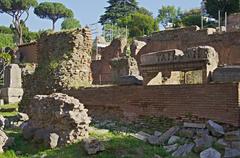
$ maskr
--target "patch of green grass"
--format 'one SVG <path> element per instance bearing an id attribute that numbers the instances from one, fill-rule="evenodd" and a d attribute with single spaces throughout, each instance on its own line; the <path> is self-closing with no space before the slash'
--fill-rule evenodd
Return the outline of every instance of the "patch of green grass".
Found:
<path id="1" fill-rule="evenodd" d="M 17 103 L 15 104 L 10 104 L 0 105 L 0 109 L 6 110 L 9 109 L 13 109 L 13 111 L 5 112 L 1 112 L 0 110 L 0 115 L 5 116 L 3 117 L 14 116 L 18 114 L 17 109 L 18 111 L 18 104 Z"/>
<path id="2" fill-rule="evenodd" d="M 15 104 L 10 104 L 0 105 L 0 109 L 9 109 L 13 108 L 17 109 L 18 108 L 18 104 L 17 103 Z"/>
<path id="3" fill-rule="evenodd" d="M 43 156 L 43 155 L 47 158 L 115 158 L 119 157 L 126 158 L 152 158 L 156 154 L 161 156 L 165 158 L 171 158 L 171 156 L 167 153 L 165 151 L 162 147 L 158 146 L 153 146 L 132 137 L 127 134 L 111 132 L 103 133 L 99 134 L 96 130 L 89 134 L 93 137 L 103 141 L 106 150 L 96 155 L 89 156 L 84 150 L 83 143 L 80 142 L 78 143 L 61 148 L 57 148 L 52 150 L 48 149 L 44 149 L 42 146 L 34 144 L 23 139 L 22 135 L 20 131 L 6 131 L 7 135 L 10 136 L 15 137 L 15 145 L 5 152 L 4 154 L 0 154 L 0 158 L 34 158 L 32 157 L 39 158 Z"/>
<path id="4" fill-rule="evenodd" d="M 14 116 L 18 114 L 19 113 L 15 111 L 13 112 L 0 112 L 0 116 L 1 115 L 5 117 Z"/>

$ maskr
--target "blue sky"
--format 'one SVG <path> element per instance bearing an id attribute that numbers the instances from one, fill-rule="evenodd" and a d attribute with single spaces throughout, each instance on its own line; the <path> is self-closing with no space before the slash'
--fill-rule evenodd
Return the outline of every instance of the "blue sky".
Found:
<path id="1" fill-rule="evenodd" d="M 105 10 L 104 11 L 104 7 L 108 6 L 107 0 L 38 0 L 38 2 L 48 1 L 55 2 L 60 2 L 65 4 L 68 8 L 72 9 L 74 13 L 76 18 L 81 22 L 82 26 L 84 26 L 90 24 L 95 23 L 99 20 L 99 16 L 103 14 Z M 162 5 L 175 5 L 176 7 L 180 7 L 185 10 L 187 10 L 193 8 L 200 7 L 200 4 L 201 0 L 138 0 L 140 6 L 142 6 L 150 10 L 156 17 L 159 7 L 160 9 Z M 31 9 L 31 15 L 27 22 L 27 26 L 33 31 L 37 31 L 40 29 L 46 29 L 51 28 L 51 21 L 46 19 L 41 19 L 34 15 L 33 11 Z M 9 26 L 10 22 L 11 24 L 11 19 L 8 15 L 4 14 L 0 14 L 0 25 L 4 25 Z M 57 21 L 57 27 L 59 30 L 62 20 Z"/>

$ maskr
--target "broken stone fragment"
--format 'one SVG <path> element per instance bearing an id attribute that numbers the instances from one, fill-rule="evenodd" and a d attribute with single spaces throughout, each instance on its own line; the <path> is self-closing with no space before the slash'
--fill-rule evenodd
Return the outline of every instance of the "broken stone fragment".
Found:
<path id="1" fill-rule="evenodd" d="M 195 144 L 194 151 L 198 153 L 206 149 L 211 147 L 213 143 L 214 140 L 212 136 L 206 135 L 204 136 L 203 136 L 194 140 Z"/>
<path id="2" fill-rule="evenodd" d="M 188 155 L 192 150 L 194 146 L 194 144 L 192 143 L 188 144 L 185 144 L 179 147 L 178 148 L 175 152 L 172 153 L 172 156 L 177 157 L 183 157 Z"/>
<path id="3" fill-rule="evenodd" d="M 3 148 L 6 144 L 8 139 L 7 135 L 1 130 L 0 131 L 0 153 L 4 152 L 3 149 Z"/>
<path id="4" fill-rule="evenodd" d="M 89 139 L 85 139 L 84 142 L 84 148 L 89 155 L 92 155 L 105 150 L 105 148 L 103 144 L 101 144 L 103 143 L 94 138 L 87 138 Z"/>
<path id="5" fill-rule="evenodd" d="M 1 114 L 0 116 L 0 129 L 3 130 L 5 126 L 6 117 L 5 119 Z"/>
<path id="6" fill-rule="evenodd" d="M 225 148 L 224 158 L 239 158 L 240 156 L 240 150 L 236 149 L 229 148 Z"/>
<path id="7" fill-rule="evenodd" d="M 218 139 L 216 143 L 215 143 L 218 147 L 219 148 L 224 149 L 230 145 L 223 139 L 219 139 L 219 141 Z"/>
<path id="8" fill-rule="evenodd" d="M 168 130 L 159 137 L 159 144 L 163 145 L 164 143 L 170 139 L 170 137 L 174 135 L 179 131 L 179 127 L 175 126 L 176 127 L 173 127 Z"/>
<path id="9" fill-rule="evenodd" d="M 224 129 L 222 126 L 216 123 L 211 120 L 210 119 L 207 123 L 207 127 L 211 134 L 216 137 L 220 137 L 224 135 L 225 134 Z"/>
<path id="10" fill-rule="evenodd" d="M 59 135 L 55 133 L 51 133 L 47 135 L 44 140 L 44 143 L 47 148 L 51 148 L 52 149 L 57 147 L 58 146 L 59 136 Z"/>
<path id="11" fill-rule="evenodd" d="M 130 135 L 140 140 L 147 142 L 149 136 L 150 138 L 151 135 L 142 131 L 139 132 L 135 134 Z"/>
<path id="12" fill-rule="evenodd" d="M 158 141 L 159 137 L 152 135 L 147 138 L 149 144 L 150 143 L 152 145 L 159 145 L 159 139 Z"/>
<path id="13" fill-rule="evenodd" d="M 17 118 L 18 116 L 19 121 L 24 121 L 22 122 L 29 120 L 29 118 L 27 114 L 23 113 L 18 113 Z"/>
<path id="14" fill-rule="evenodd" d="M 200 158 L 221 158 L 221 154 L 216 150 L 212 148 L 209 148 L 205 150 L 200 153 Z"/>
<path id="15" fill-rule="evenodd" d="M 168 152 L 170 153 L 171 152 L 177 151 L 175 150 L 177 149 L 179 145 L 178 144 L 174 144 L 172 145 L 164 146 L 163 148 Z"/>
<path id="16" fill-rule="evenodd" d="M 179 138 L 181 137 L 175 136 L 171 136 L 169 140 L 168 141 L 168 145 L 170 145 L 174 144 L 181 139 Z"/>
<path id="17" fill-rule="evenodd" d="M 161 132 L 157 131 L 155 131 L 154 134 L 154 136 L 160 137 L 162 134 Z"/>

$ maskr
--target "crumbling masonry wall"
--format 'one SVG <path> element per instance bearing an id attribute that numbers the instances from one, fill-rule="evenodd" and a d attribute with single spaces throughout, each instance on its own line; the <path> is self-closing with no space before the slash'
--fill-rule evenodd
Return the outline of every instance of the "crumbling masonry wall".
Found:
<path id="1" fill-rule="evenodd" d="M 91 84 L 92 80 L 92 76 L 90 66 L 91 62 L 91 58 L 92 40 L 90 30 L 86 28 L 74 30 L 43 34 L 37 43 L 38 43 L 38 65 L 34 74 L 28 76 L 24 78 L 24 93 L 23 100 L 21 104 L 25 106 L 32 97 L 36 95 L 50 94 L 53 92 L 60 92 L 64 89 L 77 88 Z"/>

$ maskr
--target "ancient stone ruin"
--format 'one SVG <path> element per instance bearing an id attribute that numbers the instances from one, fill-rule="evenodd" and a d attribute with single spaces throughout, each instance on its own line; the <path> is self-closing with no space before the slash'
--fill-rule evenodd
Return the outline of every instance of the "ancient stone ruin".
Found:
<path id="1" fill-rule="evenodd" d="M 32 99 L 30 103 L 29 110 L 27 113 L 29 116 L 29 120 L 23 128 L 23 134 L 26 139 L 29 139 L 39 143 L 44 143 L 48 147 L 53 148 L 57 146 L 61 146 L 74 143 L 84 138 L 88 137 L 88 131 L 90 120 L 87 113 L 88 110 L 84 108 L 84 105 L 74 98 L 64 94 L 59 93 L 55 93 L 50 95 L 37 95 Z"/>
<path id="2" fill-rule="evenodd" d="M 141 72 L 143 76 L 145 85 L 146 84 L 148 84 L 152 78 L 154 78 L 160 71 L 161 73 L 161 79 L 160 83 L 163 84 L 169 78 L 171 78 L 171 75 L 172 71 L 180 71 L 185 73 L 189 71 L 200 70 L 201 70 L 199 76 L 201 76 L 201 83 L 206 83 L 210 81 L 212 72 L 218 67 L 219 57 L 218 59 L 218 54 L 214 49 L 214 48 L 207 46 L 200 46 L 198 47 L 188 48 L 185 52 L 176 49 L 150 53 L 141 56 Z M 185 84 L 185 75 L 183 81 Z"/>
<path id="3" fill-rule="evenodd" d="M 4 101 L 6 103 L 16 103 L 20 101 L 21 101 L 23 94 L 22 84 L 21 71 L 20 67 L 16 64 L 11 64 L 7 66 L 4 72 L 4 87 L 0 90 L 1 92 L 1 97 Z"/>
<path id="4" fill-rule="evenodd" d="M 99 60 L 93 60 L 91 65 L 93 80 L 93 84 L 109 84 L 113 83 L 112 75 L 112 71 L 111 66 L 110 64 L 112 59 L 122 57 L 124 56 L 124 52 L 126 48 L 127 44 L 127 40 L 125 39 L 114 39 L 109 46 L 106 47 L 100 52 L 99 53 L 101 57 Z"/>
<path id="5" fill-rule="evenodd" d="M 129 83 L 130 85 L 136 83 L 132 80 L 131 82 L 131 77 L 136 77 L 136 78 L 140 76 L 140 74 L 137 63 L 135 59 L 131 57 L 121 57 L 117 58 L 113 58 L 110 63 L 112 71 L 112 77 L 113 83 L 120 84 L 118 85 L 127 84 L 126 82 L 130 82 Z M 129 81 L 125 81 L 122 80 L 126 80 L 124 78 Z"/>
<path id="6" fill-rule="evenodd" d="M 90 67 L 91 61 L 91 55 L 90 55 L 92 47 L 91 35 L 90 30 L 85 28 L 74 30 L 43 34 L 38 42 L 38 65 L 33 75 L 29 75 L 24 78 L 23 84 L 25 91 L 23 98 L 22 105 L 28 105 L 28 102 L 33 96 L 41 94 L 50 94 L 57 91 L 58 92 L 65 89 L 76 88 L 89 85 L 92 83 L 92 75 Z"/>

